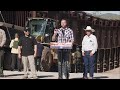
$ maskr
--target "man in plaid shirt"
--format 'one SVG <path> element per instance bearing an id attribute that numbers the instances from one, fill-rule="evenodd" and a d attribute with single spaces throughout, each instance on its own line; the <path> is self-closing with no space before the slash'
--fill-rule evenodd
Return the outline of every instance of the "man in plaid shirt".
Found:
<path id="1" fill-rule="evenodd" d="M 61 21 L 61 28 L 57 29 L 54 30 L 54 34 L 52 38 L 53 41 L 57 40 L 58 43 L 65 43 L 69 42 L 73 43 L 74 42 L 73 31 L 69 28 L 68 28 L 67 24 L 67 20 L 63 19 Z M 59 74 L 58 72 L 59 76 L 58 79 L 63 79 L 63 72 L 64 74 L 66 79 L 69 79 L 69 58 L 70 50 L 66 49 L 58 49 L 58 70 Z"/>

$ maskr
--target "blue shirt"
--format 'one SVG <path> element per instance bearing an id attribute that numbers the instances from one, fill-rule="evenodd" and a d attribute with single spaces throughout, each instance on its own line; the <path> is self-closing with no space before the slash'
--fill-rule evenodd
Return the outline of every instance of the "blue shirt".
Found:
<path id="1" fill-rule="evenodd" d="M 40 57 L 42 56 L 42 52 L 44 48 L 44 47 L 41 43 L 37 43 L 37 56 Z"/>

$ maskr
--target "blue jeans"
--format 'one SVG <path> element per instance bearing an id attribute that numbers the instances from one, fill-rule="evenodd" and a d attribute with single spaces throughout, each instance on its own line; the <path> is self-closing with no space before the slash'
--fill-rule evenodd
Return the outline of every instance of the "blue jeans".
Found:
<path id="1" fill-rule="evenodd" d="M 95 58 L 95 54 L 92 56 L 90 56 L 90 51 L 86 51 L 85 54 L 85 56 L 83 56 L 84 66 L 84 77 L 87 77 L 88 70 L 91 78 L 92 77 L 93 79 L 94 69 Z"/>
<path id="2" fill-rule="evenodd" d="M 58 71 L 59 79 L 63 79 L 63 72 L 67 80 L 69 77 L 69 58 L 70 50 L 58 50 Z"/>

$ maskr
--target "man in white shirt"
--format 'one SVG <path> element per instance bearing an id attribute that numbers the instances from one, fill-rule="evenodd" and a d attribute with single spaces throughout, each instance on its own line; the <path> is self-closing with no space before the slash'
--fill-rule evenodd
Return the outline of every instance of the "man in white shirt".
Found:
<path id="1" fill-rule="evenodd" d="M 87 26 L 86 29 L 84 29 L 86 32 L 86 34 L 83 39 L 82 44 L 82 53 L 85 69 L 84 74 L 84 78 L 87 79 L 87 74 L 89 70 L 90 75 L 90 79 L 93 79 L 94 69 L 95 54 L 95 53 L 97 50 L 98 46 L 96 36 L 91 33 L 95 32 L 96 31 L 89 26 Z"/>
<path id="2" fill-rule="evenodd" d="M 21 71 L 21 66 L 20 59 L 18 57 L 18 44 L 19 40 L 19 36 L 16 32 L 15 37 L 12 41 L 11 39 L 10 48 L 13 48 L 11 50 L 12 56 L 11 69 L 11 71 L 14 71 L 15 70 L 15 66 L 17 63 L 17 67 L 18 71 Z"/>

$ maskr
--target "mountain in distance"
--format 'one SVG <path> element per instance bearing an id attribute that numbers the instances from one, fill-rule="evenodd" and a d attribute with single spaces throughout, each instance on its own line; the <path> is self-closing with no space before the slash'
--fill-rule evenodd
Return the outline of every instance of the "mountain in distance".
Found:
<path id="1" fill-rule="evenodd" d="M 107 14 L 103 14 L 96 16 L 104 19 L 113 20 L 120 20 L 120 15 L 111 13 L 105 13 Z"/>
<path id="2" fill-rule="evenodd" d="M 93 12 L 91 13 L 86 11 L 82 11 L 90 15 L 101 18 L 111 20 L 120 20 L 120 15 L 112 13 L 108 13 L 102 14 L 103 13 L 96 11 L 98 12 Z"/>

